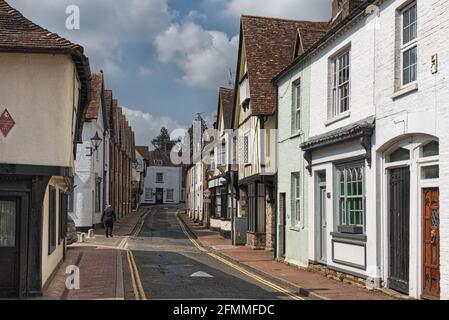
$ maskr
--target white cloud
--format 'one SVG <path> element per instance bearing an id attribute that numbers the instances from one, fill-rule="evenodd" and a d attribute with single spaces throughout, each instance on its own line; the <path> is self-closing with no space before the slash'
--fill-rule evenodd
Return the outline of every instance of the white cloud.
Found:
<path id="1" fill-rule="evenodd" d="M 247 14 L 283 18 L 298 19 L 322 21 L 326 21 L 330 19 L 331 11 L 331 0 L 275 0 L 277 1 L 269 0 L 205 0 L 212 3 L 221 2 L 225 5 L 224 15 L 237 18 L 242 14 Z"/>
<path id="2" fill-rule="evenodd" d="M 215 88 L 226 83 L 229 78 L 229 69 L 233 70 L 235 68 L 238 43 L 238 35 L 230 39 L 224 32 L 206 30 L 201 26 L 192 22 L 186 22 L 181 24 L 173 24 L 156 38 L 154 42 L 158 52 L 158 57 L 161 62 L 169 63 L 173 63 L 181 70 L 183 74 L 180 80 L 185 84 L 189 86 L 208 88 Z"/>
<path id="3" fill-rule="evenodd" d="M 155 116 L 150 113 L 138 110 L 125 107 L 122 107 L 124 113 L 130 125 L 135 133 L 136 145 L 143 145 L 150 146 L 153 139 L 159 134 L 161 127 L 166 127 L 170 133 L 175 130 L 185 128 L 175 120 L 169 117 L 161 117 Z"/>
<path id="4" fill-rule="evenodd" d="M 123 67 L 122 50 L 130 44 L 146 42 L 150 44 L 156 35 L 164 31 L 170 24 L 175 14 L 169 9 L 168 0 L 55 0 L 39 0 L 37 5 L 37 0 L 8 0 L 9 3 L 20 11 L 28 18 L 42 26 L 67 38 L 72 41 L 80 44 L 85 47 L 86 52 L 95 68 L 103 69 L 109 77 L 123 76 L 127 69 Z M 80 9 L 80 30 L 68 30 L 65 26 L 67 15 L 65 11 L 68 5 L 77 5 Z"/>

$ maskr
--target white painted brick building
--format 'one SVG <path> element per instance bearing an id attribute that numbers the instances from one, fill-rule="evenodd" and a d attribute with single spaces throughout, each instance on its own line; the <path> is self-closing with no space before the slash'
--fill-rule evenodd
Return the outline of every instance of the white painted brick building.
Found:
<path id="1" fill-rule="evenodd" d="M 310 100 L 310 130 L 308 140 L 301 145 L 310 168 L 310 175 L 305 177 L 308 181 L 308 203 L 306 210 L 309 235 L 308 248 L 309 260 L 334 270 L 376 280 L 380 284 L 416 298 L 436 298 L 449 299 L 449 141 L 449 85 L 449 46 L 446 40 L 449 29 L 449 2 L 438 0 L 414 0 L 363 1 L 347 0 L 341 9 L 338 1 L 334 1 L 334 29 L 301 58 L 311 59 Z M 338 24 L 346 16 L 349 22 Z M 350 12 L 345 5 L 352 7 Z"/>
<path id="2" fill-rule="evenodd" d="M 69 196 L 69 214 L 73 219 L 78 230 L 86 231 L 97 225 L 101 224 L 101 217 L 105 206 L 109 200 L 109 167 L 109 136 L 107 124 L 105 121 L 105 108 L 102 97 L 104 93 L 104 83 L 103 74 L 94 75 L 93 81 L 95 98 L 90 101 L 85 117 L 86 119 L 83 128 L 82 144 L 78 144 L 77 149 L 77 158 L 75 162 L 75 167 L 74 190 Z M 91 139 L 97 135 L 101 140 L 96 151 Z"/>

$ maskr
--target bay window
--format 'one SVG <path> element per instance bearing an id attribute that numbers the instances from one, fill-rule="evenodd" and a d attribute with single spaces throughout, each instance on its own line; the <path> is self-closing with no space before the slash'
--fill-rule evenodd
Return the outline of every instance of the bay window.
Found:
<path id="1" fill-rule="evenodd" d="M 351 233 L 362 233 L 365 229 L 365 169 L 364 164 L 354 164 L 341 167 L 337 169 L 338 197 L 339 231 L 343 231 Z"/>

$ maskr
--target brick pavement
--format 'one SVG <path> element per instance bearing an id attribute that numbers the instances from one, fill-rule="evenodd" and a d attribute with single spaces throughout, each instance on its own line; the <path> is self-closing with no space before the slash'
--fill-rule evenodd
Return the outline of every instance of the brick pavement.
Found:
<path id="1" fill-rule="evenodd" d="M 142 215 L 147 212 L 150 208 L 142 208 L 137 211 L 132 213 L 115 224 L 114 231 L 114 238 L 106 239 L 104 235 L 104 228 L 99 228 L 95 230 L 96 235 L 94 239 L 88 239 L 86 243 L 76 243 L 68 247 L 65 260 L 60 266 L 44 291 L 43 299 L 56 300 L 110 300 L 123 299 L 123 282 L 123 275 L 117 272 L 121 263 L 121 250 L 119 246 L 125 238 L 127 236 L 131 235 Z M 80 273 L 80 290 L 67 290 L 65 284 L 68 275 L 64 272 L 69 265 L 75 265 L 79 267 Z"/>
<path id="2" fill-rule="evenodd" d="M 186 214 L 179 214 L 182 219 L 203 246 L 213 251 L 223 257 L 252 271 L 263 275 L 273 281 L 293 288 L 302 294 L 317 299 L 342 300 L 389 300 L 393 298 L 379 291 L 370 291 L 352 284 L 347 283 L 328 278 L 316 272 L 305 270 L 276 261 L 272 252 L 260 250 L 261 251 L 255 251 L 245 246 L 236 247 L 231 245 L 230 240 L 224 239 L 216 232 L 210 230 L 191 221 Z"/>

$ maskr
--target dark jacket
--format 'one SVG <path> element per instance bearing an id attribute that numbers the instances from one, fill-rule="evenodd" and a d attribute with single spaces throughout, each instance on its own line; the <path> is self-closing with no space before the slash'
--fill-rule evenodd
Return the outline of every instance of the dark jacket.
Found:
<path id="1" fill-rule="evenodd" d="M 117 220 L 116 215 L 112 207 L 109 207 L 104 210 L 104 211 L 101 218 L 101 221 L 106 222 L 115 221 Z"/>

